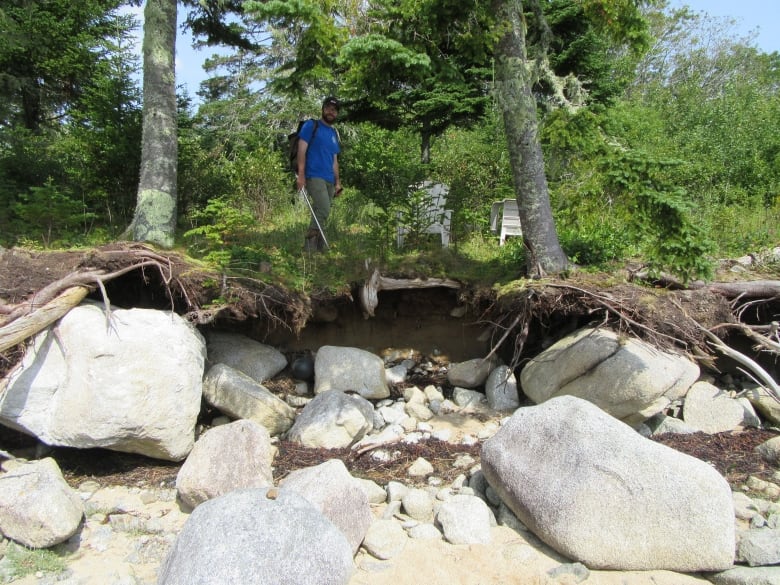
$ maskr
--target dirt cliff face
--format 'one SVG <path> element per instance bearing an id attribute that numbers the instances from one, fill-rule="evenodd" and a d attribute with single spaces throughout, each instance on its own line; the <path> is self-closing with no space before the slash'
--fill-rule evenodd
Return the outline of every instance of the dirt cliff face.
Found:
<path id="1" fill-rule="evenodd" d="M 466 359 L 494 351 L 515 367 L 578 327 L 595 323 L 687 353 L 718 374 L 728 370 L 709 344 L 702 329 L 712 330 L 731 343 L 741 341 L 728 333 L 740 327 L 769 323 L 780 308 L 777 301 L 780 282 L 759 279 L 763 274 L 754 274 L 752 282 L 735 282 L 732 272 L 721 275 L 731 283 L 690 287 L 637 285 L 615 275 L 576 274 L 564 281 L 523 281 L 503 291 L 469 289 L 467 282 L 459 292 L 448 288 L 382 291 L 374 318 L 365 319 L 351 293 L 325 297 L 307 297 L 255 279 L 226 279 L 179 254 L 158 252 L 140 244 L 122 243 L 83 251 L 37 251 L 0 248 L 0 341 L 11 320 L 30 314 L 70 286 L 87 286 L 90 298 L 124 307 L 144 307 L 175 311 L 201 327 L 216 327 L 238 331 L 266 342 L 277 342 L 289 352 L 307 351 L 328 344 L 386 348 L 390 345 L 413 347 L 442 361 Z M 774 435 L 771 431 L 749 430 L 737 433 L 662 436 L 658 441 L 712 463 L 729 481 L 740 482 L 752 474 L 768 479 L 772 472 L 754 451 L 754 446 Z M 126 481 L 134 481 L 133 473 L 175 475 L 177 468 L 112 453 L 96 459 L 108 469 L 92 471 L 78 452 L 69 472 L 74 483 L 92 473 L 128 475 Z M 0 378 L 5 376 L 24 354 L 23 342 L 0 352 Z M 0 448 L 16 447 L 16 442 L 31 442 L 5 429 L 0 437 Z M 294 453 L 295 460 L 316 462 L 318 455 Z M 282 378 L 274 382 L 277 392 L 284 392 L 287 382 Z M 280 459 L 279 470 L 289 470 L 293 463 Z M 433 452 L 425 456 L 447 458 L 453 454 Z M 73 454 L 62 452 L 63 463 Z M 752 351 L 743 338 L 744 351 Z"/>

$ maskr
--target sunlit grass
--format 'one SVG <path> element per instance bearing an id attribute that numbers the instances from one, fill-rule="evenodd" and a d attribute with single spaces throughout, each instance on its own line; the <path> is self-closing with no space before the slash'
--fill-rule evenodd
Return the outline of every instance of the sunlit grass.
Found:
<path id="1" fill-rule="evenodd" d="M 191 242 L 186 249 L 193 255 L 211 260 L 217 259 L 216 267 L 230 275 L 249 277 L 305 294 L 342 294 L 363 283 L 378 269 L 385 275 L 400 278 L 447 278 L 482 286 L 499 287 L 524 277 L 526 266 L 526 255 L 522 238 L 511 236 L 503 247 L 499 245 L 498 236 L 484 229 L 457 230 L 452 235 L 449 247 L 442 247 L 440 237 L 434 234 L 408 239 L 404 248 L 397 247 L 395 219 L 358 193 L 347 190 L 345 195 L 336 199 L 325 229 L 329 245 L 325 253 L 307 253 L 303 246 L 311 212 L 302 199 L 292 194 L 275 204 L 263 218 L 233 237 L 227 234 L 231 244 L 198 246 Z M 559 226 L 561 243 L 580 272 L 610 272 L 627 261 L 626 254 L 633 258 L 636 252 L 620 222 L 605 227 L 604 217 L 594 218 L 587 214 L 577 217 L 576 225 L 564 222 Z M 717 234 L 718 254 L 738 255 L 773 246 L 777 241 L 780 209 L 737 209 L 722 207 L 702 210 L 697 221 L 709 232 Z"/>
<path id="2" fill-rule="evenodd" d="M 60 554 L 51 549 L 31 549 L 17 544 L 13 542 L 9 542 L 4 558 L 0 563 L 4 575 L 12 580 L 17 579 L 40 572 L 44 573 L 57 574 L 66 570 L 67 564 Z"/>

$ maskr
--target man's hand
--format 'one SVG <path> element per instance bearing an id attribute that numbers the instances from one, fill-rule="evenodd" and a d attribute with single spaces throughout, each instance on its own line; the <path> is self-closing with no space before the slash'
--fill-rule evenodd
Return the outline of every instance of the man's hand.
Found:
<path id="1" fill-rule="evenodd" d="M 302 175 L 304 174 L 298 174 L 296 177 L 296 186 L 298 191 L 299 191 L 305 188 L 306 183 L 305 176 Z"/>
<path id="2" fill-rule="evenodd" d="M 342 185 L 341 185 L 340 181 L 337 181 L 334 186 L 335 186 L 335 190 L 334 197 L 337 197 L 342 193 L 343 189 Z"/>

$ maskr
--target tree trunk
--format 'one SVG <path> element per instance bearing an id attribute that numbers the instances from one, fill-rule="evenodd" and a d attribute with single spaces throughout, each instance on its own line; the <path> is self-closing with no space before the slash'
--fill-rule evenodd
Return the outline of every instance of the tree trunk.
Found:
<path id="1" fill-rule="evenodd" d="M 425 165 L 430 164 L 431 133 L 430 124 L 427 120 L 423 122 L 421 132 L 421 163 Z"/>
<path id="2" fill-rule="evenodd" d="M 503 116 L 520 219 L 528 255 L 527 260 L 529 275 L 536 276 L 561 273 L 568 268 L 568 260 L 560 246 L 552 215 L 541 147 L 538 135 L 538 122 L 535 99 L 532 93 L 532 81 L 526 53 L 524 24 L 522 18 L 522 0 L 493 0 L 492 6 L 493 12 L 503 29 L 495 50 L 495 80 L 497 100 Z"/>
<path id="3" fill-rule="evenodd" d="M 177 217 L 177 111 L 174 62 L 177 15 L 177 0 L 147 0 L 144 15 L 143 66 L 143 115 L 141 169 L 135 214 L 131 226 L 133 241 L 144 241 L 168 248 L 173 247 Z"/>

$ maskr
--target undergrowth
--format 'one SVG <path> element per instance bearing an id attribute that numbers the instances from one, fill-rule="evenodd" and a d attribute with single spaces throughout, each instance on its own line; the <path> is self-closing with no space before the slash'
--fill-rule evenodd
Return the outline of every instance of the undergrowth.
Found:
<path id="1" fill-rule="evenodd" d="M 67 566 L 65 560 L 53 549 L 31 549 L 9 541 L 4 557 L 0 562 L 0 578 L 4 582 L 10 582 L 37 573 L 59 574 L 66 570 Z"/>

